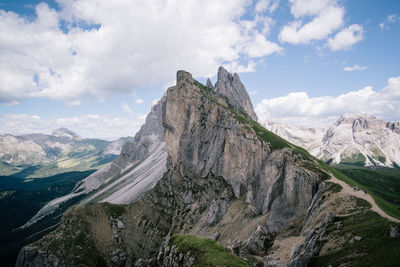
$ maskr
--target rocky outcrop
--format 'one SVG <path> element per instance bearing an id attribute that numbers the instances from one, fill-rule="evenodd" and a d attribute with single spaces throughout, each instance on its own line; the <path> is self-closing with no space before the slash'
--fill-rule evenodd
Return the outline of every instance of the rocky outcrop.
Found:
<path id="1" fill-rule="evenodd" d="M 214 86 L 210 80 L 211 79 L 207 79 L 206 86 L 207 87 L 213 89 L 214 89 Z"/>
<path id="2" fill-rule="evenodd" d="M 399 226 L 391 226 L 390 233 L 390 237 L 393 238 L 398 238 L 400 237 L 400 233 Z"/>
<path id="3" fill-rule="evenodd" d="M 263 255 L 267 254 L 268 249 L 272 246 L 274 238 L 272 234 L 267 232 L 265 228 L 258 226 L 256 230 L 252 233 L 249 239 L 245 242 L 243 247 L 246 252 L 252 255 Z"/>
<path id="4" fill-rule="evenodd" d="M 257 117 L 255 113 L 250 99 L 248 94 L 237 73 L 231 74 L 225 69 L 221 66 L 218 70 L 218 79 L 215 85 L 215 91 L 219 94 L 228 98 L 232 108 L 239 112 L 242 112 L 248 115 L 252 120 L 257 121 Z"/>
<path id="5" fill-rule="evenodd" d="M 73 209 L 64 217 L 60 227 L 40 241 L 24 248 L 20 255 L 21 263 L 27 254 L 32 255 L 31 251 L 37 251 L 35 259 L 55 257 L 63 264 L 95 264 L 94 259 L 102 259 L 106 265 L 132 265 L 143 266 L 150 265 L 158 254 L 160 246 L 174 233 L 187 233 L 207 237 L 217 234 L 221 243 L 228 247 L 235 243 L 241 244 L 247 254 L 264 255 L 272 243 L 273 235 L 291 223 L 304 217 L 318 190 L 321 179 L 313 169 L 304 166 L 316 164 L 307 154 L 268 132 L 256 123 L 251 104 L 247 94 L 237 75 L 232 75 L 220 68 L 215 90 L 200 84 L 194 80 L 191 74 L 184 71 L 177 72 L 177 84 L 167 90 L 165 97 L 158 105 L 154 106 L 144 125 L 133 143 L 126 144 L 120 156 L 110 167 L 124 171 L 139 161 L 145 162 L 153 157 L 151 151 L 165 150 L 165 170 L 151 187 L 146 187 L 139 198 L 127 202 L 127 207 L 107 204 L 82 205 Z M 73 246 L 59 245 L 50 247 L 51 240 L 57 239 L 64 243 L 78 244 L 81 237 L 72 232 L 85 225 L 83 233 L 86 246 L 79 251 L 85 252 L 89 249 L 94 253 L 91 258 L 66 257 L 65 255 L 80 255 Z M 192 256 L 182 255 L 171 248 L 167 253 L 165 248 L 163 253 L 166 266 L 190 265 Z M 144 177 L 151 176 L 153 163 L 143 169 Z M 101 195 L 100 191 L 89 197 L 92 203 Z M 94 245 L 90 248 L 86 241 Z M 107 185 L 112 189 L 115 184 Z"/>
<path id="6" fill-rule="evenodd" d="M 159 266 L 172 267 L 176 266 L 189 267 L 193 266 L 195 263 L 195 258 L 189 251 L 186 253 L 178 252 L 175 245 L 171 246 L 170 247 L 166 241 L 160 248 L 159 254 L 158 254 L 157 258 L 157 262 Z"/>
<path id="7" fill-rule="evenodd" d="M 304 241 L 296 247 L 293 248 L 288 266 L 307 266 L 312 257 L 319 255 L 321 249 L 326 241 L 325 239 L 327 235 L 327 227 L 335 221 L 335 216 L 331 209 L 335 205 L 331 203 L 334 201 L 330 197 L 332 194 L 332 182 L 328 187 L 324 181 L 323 183 L 321 183 L 318 191 L 314 197 L 305 217 L 301 233 L 304 238 Z M 337 223 L 337 228 L 341 228 L 341 225 Z"/>
<path id="8" fill-rule="evenodd" d="M 210 174 L 222 177 L 230 183 L 237 198 L 247 194 L 247 202 L 254 206 L 261 214 L 269 214 L 268 225 L 268 231 L 278 231 L 291 222 L 304 216 L 318 187 L 319 177 L 313 173 L 298 167 L 295 162 L 301 162 L 301 156 L 295 153 L 289 148 L 277 149 L 272 151 L 271 146 L 260 138 L 250 124 L 239 122 L 235 116 L 224 104 L 228 106 L 226 98 L 213 91 L 206 92 L 194 82 L 191 74 L 180 70 L 177 75 L 177 85 L 168 89 L 164 108 L 163 123 L 166 130 L 165 135 L 167 150 L 170 157 L 172 166 L 179 169 L 183 175 L 206 177 Z M 220 69 L 219 80 L 216 87 L 221 79 L 225 79 L 225 70 Z M 223 104 L 217 106 L 215 102 Z"/>

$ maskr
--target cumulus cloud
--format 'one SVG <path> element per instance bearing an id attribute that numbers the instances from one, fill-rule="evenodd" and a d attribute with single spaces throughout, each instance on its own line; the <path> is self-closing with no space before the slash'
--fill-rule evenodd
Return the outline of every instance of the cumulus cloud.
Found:
<path id="1" fill-rule="evenodd" d="M 121 107 L 124 112 L 130 116 L 133 116 L 133 113 L 131 109 L 128 104 L 124 101 L 121 101 Z"/>
<path id="2" fill-rule="evenodd" d="M 185 69 L 202 77 L 214 75 L 218 65 L 226 65 L 232 71 L 252 71 L 258 60 L 267 55 L 280 52 L 282 48 L 265 38 L 271 20 L 257 12 L 257 22 L 242 18 L 249 7 L 248 1 L 238 0 L 231 1 L 217 0 L 198 1 L 194 0 L 182 1 L 175 0 L 167 1 L 151 0 L 147 1 L 57 0 L 60 5 L 60 10 L 51 9 L 45 2 L 35 6 L 36 17 L 30 18 L 22 17 L 16 13 L 0 11 L 0 102 L 7 103 L 24 98 L 39 97 L 64 100 L 68 103 L 77 104 L 83 96 L 104 99 L 113 92 L 131 93 L 133 89 L 170 81 L 177 69 Z M 278 2 L 269 1 L 269 9 Z M 264 27 L 259 26 L 263 21 Z"/>
<path id="3" fill-rule="evenodd" d="M 291 12 L 294 16 L 295 18 L 299 18 L 304 16 L 308 16 L 317 15 L 323 10 L 327 7 L 331 5 L 335 1 L 325 0 L 290 0 L 291 6 Z"/>
<path id="4" fill-rule="evenodd" d="M 271 13 L 276 10 L 276 9 L 279 5 L 279 1 L 281 0 L 260 0 L 256 3 L 255 8 L 256 12 L 263 12 L 267 11 Z"/>
<path id="5" fill-rule="evenodd" d="M 311 97 L 305 92 L 301 92 L 291 93 L 286 96 L 268 99 L 264 99 L 257 105 L 255 110 L 260 120 L 280 120 L 289 124 L 302 125 L 307 125 L 317 127 L 326 127 L 344 113 L 368 113 L 387 120 L 397 120 L 400 116 L 400 81 L 400 77 L 394 77 L 389 79 L 386 87 L 380 91 L 375 91 L 372 87 L 368 86 L 362 89 L 337 96 Z"/>
<path id="6" fill-rule="evenodd" d="M 84 138 L 98 138 L 110 140 L 113 140 L 122 136 L 133 136 L 139 129 L 143 122 L 143 116 L 139 116 L 131 119 L 120 118 L 116 117 L 108 117 L 95 114 L 89 114 L 80 116 L 60 118 L 54 119 L 56 118 L 45 119 L 35 115 L 17 114 L 5 114 L 0 116 L 0 134 L 10 134 L 17 135 L 33 133 L 41 133 L 50 134 L 55 128 L 65 127 L 74 131 Z"/>
<path id="7" fill-rule="evenodd" d="M 144 103 L 144 100 L 143 100 L 139 98 L 135 100 L 136 105 L 137 104 L 141 104 Z"/>
<path id="8" fill-rule="evenodd" d="M 344 29 L 338 33 L 332 38 L 329 38 L 327 45 L 332 51 L 342 50 L 346 50 L 353 46 L 355 44 L 363 40 L 363 27 L 357 24 L 354 24 Z"/>
<path id="9" fill-rule="evenodd" d="M 388 25 L 393 24 L 399 21 L 400 21 L 400 17 L 396 14 L 392 14 L 388 16 L 383 22 L 379 24 L 379 28 L 383 30 L 387 30 L 391 27 Z"/>
<path id="10" fill-rule="evenodd" d="M 365 66 L 361 66 L 357 64 L 353 65 L 355 66 L 348 66 L 344 67 L 344 69 L 342 70 L 349 72 L 356 71 L 360 71 L 365 70 L 369 67 Z"/>
<path id="11" fill-rule="evenodd" d="M 279 34 L 279 40 L 284 43 L 299 44 L 305 44 L 311 41 L 324 39 L 336 30 L 338 30 L 343 24 L 344 15 L 345 11 L 343 7 L 337 5 L 336 1 L 322 0 L 290 0 L 291 6 L 291 12 L 296 19 L 282 28 Z M 306 17 L 311 17 L 311 21 L 304 23 Z"/>

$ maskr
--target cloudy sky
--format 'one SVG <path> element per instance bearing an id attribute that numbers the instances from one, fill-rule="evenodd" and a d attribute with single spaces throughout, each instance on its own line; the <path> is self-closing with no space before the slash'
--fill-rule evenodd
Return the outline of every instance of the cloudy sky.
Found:
<path id="1" fill-rule="evenodd" d="M 70 128 L 82 136 L 112 139 L 121 136 L 132 136 L 140 127 L 154 100 L 160 98 L 168 86 L 173 85 L 177 69 L 185 69 L 202 82 L 208 77 L 215 82 L 217 67 L 222 65 L 232 72 L 238 72 L 250 95 L 259 118 L 285 121 L 289 123 L 325 127 L 343 113 L 369 113 L 386 120 L 400 120 L 400 1 L 352 0 L 257 0 L 253 1 L 231 0 L 63 0 L 45 1 L 1 0 L 0 5 L 0 133 L 21 134 L 35 132 L 49 133 L 60 126 Z"/>

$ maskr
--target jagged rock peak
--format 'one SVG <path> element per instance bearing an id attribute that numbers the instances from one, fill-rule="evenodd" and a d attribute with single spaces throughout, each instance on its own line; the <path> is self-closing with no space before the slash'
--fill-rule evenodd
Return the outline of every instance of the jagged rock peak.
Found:
<path id="1" fill-rule="evenodd" d="M 67 137 L 73 139 L 81 140 L 81 137 L 73 131 L 63 127 L 64 128 L 59 128 L 53 131 L 51 135 L 58 137 Z"/>
<path id="2" fill-rule="evenodd" d="M 255 113 L 250 99 L 246 89 L 242 83 L 237 73 L 231 74 L 224 68 L 221 66 L 218 70 L 218 79 L 215 85 L 215 89 L 217 93 L 221 94 L 227 97 L 230 102 L 235 110 L 240 111 L 244 111 L 240 109 L 243 108 L 245 113 L 249 116 L 252 120 L 257 121 L 257 117 Z"/>
<path id="3" fill-rule="evenodd" d="M 189 83 L 191 85 L 192 85 L 194 81 L 191 73 L 187 72 L 183 70 L 179 70 L 177 73 L 177 80 L 176 85 L 179 86 Z"/>
<path id="4" fill-rule="evenodd" d="M 357 120 L 367 121 L 380 120 L 375 117 L 375 116 L 368 114 L 364 113 L 360 114 L 354 114 L 346 113 L 342 115 L 341 115 L 336 122 L 336 125 L 338 125 L 342 123 L 352 123 Z"/>
<path id="5" fill-rule="evenodd" d="M 207 87 L 214 89 L 214 86 L 210 80 L 211 79 L 207 79 L 206 86 Z"/>

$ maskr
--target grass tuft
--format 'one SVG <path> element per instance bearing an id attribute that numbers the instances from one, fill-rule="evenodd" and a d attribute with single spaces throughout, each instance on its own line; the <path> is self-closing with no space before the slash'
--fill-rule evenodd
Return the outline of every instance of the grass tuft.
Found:
<path id="1" fill-rule="evenodd" d="M 238 257 L 231 253 L 230 250 L 224 247 L 215 241 L 207 238 L 205 239 L 197 237 L 190 235 L 178 234 L 174 234 L 171 238 L 169 245 L 171 246 L 175 245 L 177 250 L 178 251 L 184 253 L 190 252 L 195 258 L 195 262 L 194 266 L 230 266 L 234 267 L 249 266 L 249 265 Z"/>

